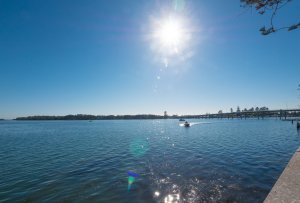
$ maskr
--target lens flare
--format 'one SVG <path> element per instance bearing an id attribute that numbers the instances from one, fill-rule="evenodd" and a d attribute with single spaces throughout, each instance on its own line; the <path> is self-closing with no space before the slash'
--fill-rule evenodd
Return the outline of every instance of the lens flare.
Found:
<path id="1" fill-rule="evenodd" d="M 131 142 L 129 147 L 130 153 L 134 156 L 138 157 L 142 156 L 149 150 L 149 146 L 147 140 L 143 139 L 139 138 L 141 139 L 136 139 Z"/>
<path id="2" fill-rule="evenodd" d="M 185 0 L 173 0 L 173 9 L 178 12 L 180 12 L 184 10 L 185 8 L 185 4 L 186 4 Z"/>
<path id="3" fill-rule="evenodd" d="M 139 176 L 139 175 L 133 172 L 129 171 L 127 172 L 128 176 L 128 192 L 131 188 L 131 187 L 135 180 L 135 178 Z"/>

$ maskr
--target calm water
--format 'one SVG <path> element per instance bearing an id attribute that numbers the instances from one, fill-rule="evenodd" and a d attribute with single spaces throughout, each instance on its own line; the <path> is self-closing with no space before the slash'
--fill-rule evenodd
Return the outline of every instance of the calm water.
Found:
<path id="1" fill-rule="evenodd" d="M 274 120 L 189 120 L 197 124 L 189 128 L 180 127 L 178 120 L 140 120 L 136 121 L 23 121 L 0 121 L 0 202 L 134 202 L 262 202 L 277 179 L 294 152 L 300 145 L 300 136 L 293 125 L 289 122 Z M 131 190 L 127 191 L 128 178 L 126 173 L 130 170 L 140 175 L 133 184 Z"/>

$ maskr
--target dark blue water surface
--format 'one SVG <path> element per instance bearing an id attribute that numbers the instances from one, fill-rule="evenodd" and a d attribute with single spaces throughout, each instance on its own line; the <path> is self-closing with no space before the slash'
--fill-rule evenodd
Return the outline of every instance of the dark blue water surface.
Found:
<path id="1" fill-rule="evenodd" d="M 296 127 L 289 122 L 267 120 L 189 120 L 195 124 L 188 128 L 181 127 L 177 120 L 94 121 L 0 121 L 0 202 L 250 202 L 262 202 L 274 184 L 293 154 L 300 144 L 300 135 L 297 134 Z M 129 191 L 127 171 L 132 171 L 139 174 Z"/>

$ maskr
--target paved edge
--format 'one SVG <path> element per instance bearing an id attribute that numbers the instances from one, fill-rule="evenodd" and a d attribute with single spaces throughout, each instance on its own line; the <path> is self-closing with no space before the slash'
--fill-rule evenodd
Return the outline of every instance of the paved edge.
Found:
<path id="1" fill-rule="evenodd" d="M 300 148 L 298 148 L 286 167 L 275 184 L 265 200 L 264 203 L 300 203 Z"/>

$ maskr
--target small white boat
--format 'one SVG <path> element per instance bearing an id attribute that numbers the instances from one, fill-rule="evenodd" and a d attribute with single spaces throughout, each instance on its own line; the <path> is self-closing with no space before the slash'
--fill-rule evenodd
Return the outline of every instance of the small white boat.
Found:
<path id="1" fill-rule="evenodd" d="M 184 127 L 190 127 L 190 123 L 189 123 L 186 121 L 185 120 Z"/>

